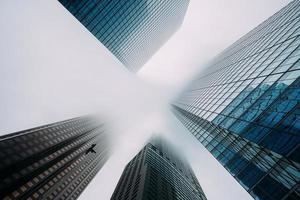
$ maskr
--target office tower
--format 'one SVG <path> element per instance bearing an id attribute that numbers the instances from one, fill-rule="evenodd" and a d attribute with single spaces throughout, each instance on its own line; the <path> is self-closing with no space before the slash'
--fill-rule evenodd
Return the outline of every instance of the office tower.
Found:
<path id="1" fill-rule="evenodd" d="M 13 199 L 26 199 L 30 200 L 37 199 L 76 199 L 108 159 L 109 151 L 107 143 L 108 139 L 105 134 L 103 124 L 99 124 L 96 120 L 91 117 L 80 117 L 22 131 L 6 135 L 0 137 L 0 199 L 8 200 Z"/>
<path id="2" fill-rule="evenodd" d="M 300 188 L 299 184 L 300 176 L 300 95 L 300 1 L 293 1 L 229 47 L 213 60 L 210 64 L 186 89 L 173 105 L 173 111 L 178 118 L 207 149 L 255 199 L 267 200 L 293 200 L 300 199 Z"/>
<path id="3" fill-rule="evenodd" d="M 172 147 L 160 138 L 155 137 L 127 164 L 124 170 L 116 188 L 110 200 L 123 200 L 127 199 L 136 200 L 156 200 L 160 199 L 171 200 L 207 200 L 196 177 L 185 159 L 181 158 Z"/>
<path id="4" fill-rule="evenodd" d="M 59 0 L 60 3 L 72 14 L 106 47 L 131 71 L 135 72 L 139 70 L 152 56 L 171 36 L 178 29 L 182 22 L 188 6 L 189 0 Z"/>

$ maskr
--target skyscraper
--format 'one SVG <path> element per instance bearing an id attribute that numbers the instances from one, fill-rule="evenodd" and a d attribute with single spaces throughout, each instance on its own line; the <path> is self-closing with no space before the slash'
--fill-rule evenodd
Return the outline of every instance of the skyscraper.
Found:
<path id="1" fill-rule="evenodd" d="M 160 199 L 171 200 L 207 200 L 192 170 L 188 164 L 187 161 L 180 157 L 172 147 L 164 141 L 159 138 L 155 138 L 142 149 L 126 166 L 115 190 L 110 200 L 123 200 L 127 199 L 138 200 L 156 200 Z"/>
<path id="2" fill-rule="evenodd" d="M 72 119 L 10 134 L 0 137 L 0 199 L 8 200 L 13 199 L 26 199 L 30 200 L 37 199 L 76 199 L 104 164 L 108 158 L 109 150 L 107 142 L 108 140 L 105 134 L 103 124 L 100 124 L 91 117 L 80 117 Z"/>
<path id="3" fill-rule="evenodd" d="M 59 0 L 60 3 L 67 9 L 104 45 L 131 71 L 137 72 L 152 56 L 170 37 L 178 29 L 182 22 L 190 0 L 103 0 Z"/>
<path id="4" fill-rule="evenodd" d="M 293 200 L 300 199 L 300 94 L 300 1 L 293 1 L 229 47 L 213 60 L 210 64 L 186 89 L 173 105 L 173 111 L 178 118 L 190 131 L 254 198 L 265 200 Z"/>

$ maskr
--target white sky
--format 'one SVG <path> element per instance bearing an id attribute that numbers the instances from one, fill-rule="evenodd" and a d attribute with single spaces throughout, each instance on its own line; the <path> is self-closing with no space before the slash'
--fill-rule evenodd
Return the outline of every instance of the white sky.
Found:
<path id="1" fill-rule="evenodd" d="M 224 49 L 272 15 L 290 2 L 290 0 L 190 0 L 190 4 L 183 25 L 177 32 L 148 62 L 139 72 L 140 77 L 157 84 L 161 86 L 164 85 L 171 87 L 176 94 L 181 87 L 185 86 L 186 82 L 198 72 L 209 61 Z"/>
<path id="2" fill-rule="evenodd" d="M 132 158 L 143 145 L 148 136 L 154 132 L 161 132 L 178 144 L 178 148 L 187 156 L 209 200 L 252 199 L 227 172 L 176 119 L 169 111 L 169 103 L 174 94 L 178 94 L 181 89 L 206 62 L 241 36 L 246 33 L 289 2 L 288 0 L 191 0 L 188 12 L 182 27 L 153 57 L 137 75 L 131 73 L 69 13 L 56 1 L 27 0 L 25 4 L 22 0 L 1 0 L 0 5 L 0 95 L 1 100 L 0 109 L 0 135 L 77 116 L 96 111 L 103 113 L 103 117 L 112 121 L 115 143 L 115 153 L 81 196 L 80 199 L 109 199 L 126 163 Z"/>

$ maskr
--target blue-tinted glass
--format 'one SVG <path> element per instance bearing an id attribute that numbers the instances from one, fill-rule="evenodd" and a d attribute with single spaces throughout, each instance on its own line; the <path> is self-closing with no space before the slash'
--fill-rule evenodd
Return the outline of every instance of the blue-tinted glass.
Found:
<path id="1" fill-rule="evenodd" d="M 241 172 L 239 174 L 237 177 L 248 190 L 250 188 L 259 181 L 265 174 L 265 172 L 261 171 L 259 168 L 254 165 L 250 163 L 249 163 L 247 167 Z"/>
<path id="2" fill-rule="evenodd" d="M 275 131 L 271 131 L 266 138 L 265 137 L 261 143 L 261 144 L 267 148 L 277 153 L 287 156 L 290 152 L 292 150 L 297 146 L 300 144 L 300 136 L 285 134 L 281 132 L 274 130 Z"/>
<path id="3" fill-rule="evenodd" d="M 244 137 L 251 141 L 256 142 L 260 141 L 261 139 L 265 137 L 270 130 L 269 128 L 264 127 L 256 125 L 251 125 L 247 131 L 243 133 L 243 137 Z"/>
<path id="4" fill-rule="evenodd" d="M 289 113 L 289 114 L 282 122 L 278 127 L 278 130 L 283 131 L 290 132 L 299 135 L 300 131 L 300 107 L 299 102 L 297 106 L 293 111 L 294 112 Z"/>
<path id="5" fill-rule="evenodd" d="M 231 150 L 228 148 L 224 151 L 223 151 L 222 155 L 219 156 L 218 159 L 222 164 L 222 165 L 226 165 L 227 162 L 233 157 L 234 157 L 235 153 Z"/>
<path id="6" fill-rule="evenodd" d="M 300 127 L 300 23 L 299 19 L 300 7 L 300 1 L 295 0 L 230 46 L 220 54 L 202 71 L 173 104 L 173 112 L 178 118 L 200 141 L 217 159 L 247 190 L 251 195 L 257 199 L 277 200 L 282 198 L 289 199 L 300 199 L 300 143 L 299 139 Z M 207 143 L 208 138 L 215 138 L 213 142 Z M 273 184 L 278 189 L 272 192 Z M 199 125 L 197 129 L 192 128 L 194 124 Z M 205 133 L 200 130 L 205 128 Z M 267 178 L 264 181 L 264 174 Z M 223 138 L 228 138 L 230 142 Z"/>
<path id="7" fill-rule="evenodd" d="M 235 175 L 239 173 L 249 162 L 249 161 L 244 158 L 240 155 L 239 154 L 235 154 L 234 158 L 226 165 L 225 166 L 231 173 L 231 174 Z"/>
<path id="8" fill-rule="evenodd" d="M 289 190 L 281 184 L 276 181 L 269 176 L 267 175 L 258 183 L 253 190 L 255 193 L 255 191 L 259 191 L 263 193 L 267 196 L 272 197 L 272 199 L 276 200 L 280 200 L 281 199 L 286 195 Z"/>
<path id="9" fill-rule="evenodd" d="M 103 0 L 59 0 L 60 3 L 66 8 L 105 46 L 131 71 L 138 71 L 142 66 L 168 39 L 180 26 L 183 20 L 189 1 L 190 0 Z"/>

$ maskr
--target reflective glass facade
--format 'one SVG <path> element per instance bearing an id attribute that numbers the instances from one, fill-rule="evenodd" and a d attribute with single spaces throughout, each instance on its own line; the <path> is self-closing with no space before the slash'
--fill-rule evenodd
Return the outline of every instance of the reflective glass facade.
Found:
<path id="1" fill-rule="evenodd" d="M 300 189 L 299 185 L 300 177 L 300 60 L 300 1 L 293 1 L 240 39 L 217 56 L 210 64 L 186 89 L 173 105 L 173 111 L 178 118 L 190 131 L 255 199 L 280 200 L 287 199 L 292 200 L 300 199 Z"/>
<path id="2" fill-rule="evenodd" d="M 104 0 L 58 0 L 71 13 L 103 44 L 131 71 L 137 72 L 142 66 L 169 38 L 179 27 L 181 24 L 188 6 L 189 0 Z"/>
<path id="3" fill-rule="evenodd" d="M 109 154 L 107 140 L 104 130 L 103 125 L 100 125 L 90 117 L 80 117 L 39 127 L 10 134 L 0 137 L 0 199 L 8 200 L 15 199 L 25 199 L 29 200 L 40 199 L 76 199 L 104 164 L 107 159 Z M 96 144 L 94 150 L 97 152 L 85 154 L 92 144 Z"/>
<path id="4" fill-rule="evenodd" d="M 142 149 L 127 165 L 110 200 L 156 200 L 160 199 L 169 200 L 207 200 L 192 170 L 184 159 L 180 158 L 171 146 L 164 141 L 158 138 L 155 138 Z"/>

